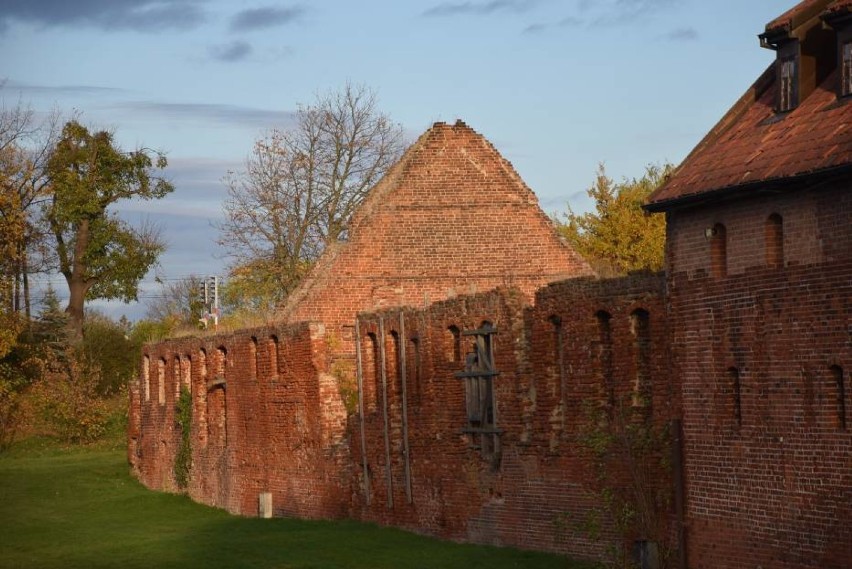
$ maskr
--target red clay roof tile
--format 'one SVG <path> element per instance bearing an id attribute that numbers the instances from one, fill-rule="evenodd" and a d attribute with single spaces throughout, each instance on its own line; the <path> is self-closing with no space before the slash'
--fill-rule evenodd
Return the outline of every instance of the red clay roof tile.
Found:
<path id="1" fill-rule="evenodd" d="M 775 112 L 775 67 L 773 63 L 746 93 L 696 147 L 660 189 L 649 197 L 648 208 L 652 210 L 664 210 L 674 201 L 680 202 L 718 191 L 748 191 L 756 182 L 772 182 L 845 166 L 852 166 L 852 97 L 837 99 L 837 71 L 832 73 L 792 111 L 781 115 Z M 796 18 L 797 12 L 812 6 L 814 2 L 806 0 L 774 21 L 771 25 Z M 831 3 L 832 10 L 841 5 L 852 6 L 852 0 L 837 0 Z"/>

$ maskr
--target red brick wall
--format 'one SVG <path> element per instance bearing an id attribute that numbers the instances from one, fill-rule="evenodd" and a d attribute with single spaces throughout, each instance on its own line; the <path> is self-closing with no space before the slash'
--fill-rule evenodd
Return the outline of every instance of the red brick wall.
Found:
<path id="1" fill-rule="evenodd" d="M 290 321 L 313 320 L 332 325 L 351 324 L 357 312 L 395 306 L 421 307 L 446 298 L 490 290 L 499 286 L 516 286 L 531 299 L 536 289 L 551 281 L 592 273 L 585 261 L 557 237 L 551 222 L 539 208 L 536 196 L 486 139 L 461 122 L 451 126 L 437 122 L 412 146 L 392 171 L 372 190 L 352 220 L 348 241 L 332 245 L 300 288 L 294 294 L 281 314 Z"/>
<path id="2" fill-rule="evenodd" d="M 695 568 L 745 567 L 812 568 L 852 567 L 852 387 L 848 376 L 852 368 L 852 223 L 852 194 L 848 185 L 740 201 L 669 214 L 669 277 L 673 362 L 682 386 L 689 566 Z M 718 222 L 726 225 L 728 277 L 714 278 L 710 269 L 710 243 L 703 231 Z M 783 267 L 767 265 L 765 231 L 767 218 L 775 212 L 783 217 Z M 845 400 L 841 403 L 833 366 L 843 367 Z M 739 404 L 736 397 L 735 373 L 739 373 Z M 845 406 L 846 428 L 841 428 L 841 414 Z"/>
<path id="3" fill-rule="evenodd" d="M 585 279 L 556 283 L 537 293 L 535 308 L 529 308 L 518 291 L 493 292 L 441 302 L 423 311 L 391 311 L 360 317 L 365 393 L 363 425 L 365 445 L 361 445 L 360 416 L 351 417 L 352 458 L 357 477 L 354 516 L 450 538 L 563 552 L 582 557 L 599 558 L 618 538 L 605 512 L 600 539 L 579 528 L 596 510 L 604 511 L 590 458 L 577 443 L 588 423 L 585 405 L 605 406 L 609 395 L 600 373 L 596 311 L 607 310 L 612 316 L 612 371 L 609 384 L 618 400 L 631 400 L 636 371 L 633 335 L 630 330 L 630 313 L 641 307 L 650 313 L 650 371 L 651 421 L 664 426 L 671 418 L 671 386 L 668 374 L 662 280 L 660 276 L 636 276 L 608 281 Z M 464 331 L 478 328 L 486 320 L 499 330 L 494 339 L 496 409 L 501 448 L 499 462 L 471 447 L 472 437 L 462 432 L 466 425 L 464 386 L 454 373 L 462 370 L 471 339 L 463 335 L 459 359 L 452 361 L 450 325 Z M 405 338 L 408 456 L 405 452 L 401 380 L 397 372 L 393 333 Z M 380 378 L 377 386 L 371 335 L 381 341 L 383 329 L 386 340 L 387 431 Z M 610 468 L 607 484 L 617 489 L 629 484 L 625 465 Z M 653 488 L 668 493 L 672 479 L 664 469 L 656 468 Z M 554 315 L 562 319 L 562 367 L 559 360 L 552 321 Z M 663 506 L 663 534 L 671 520 L 671 508 Z M 406 493 L 406 459 L 411 479 L 411 502 Z M 369 474 L 369 493 L 365 492 L 364 460 Z M 624 458 L 612 456 L 614 464 Z"/>
<path id="4" fill-rule="evenodd" d="M 232 334 L 201 338 L 186 338 L 145 346 L 144 353 L 153 363 L 163 357 L 166 362 L 165 402 L 159 405 L 156 364 L 149 374 L 152 398 L 144 401 L 144 376 L 140 378 L 140 388 L 132 391 L 130 438 L 131 462 L 141 481 L 152 488 L 175 490 L 173 466 L 180 435 L 174 421 L 176 395 L 174 365 L 175 356 L 181 357 L 184 367 L 190 359 L 193 400 L 192 473 L 188 490 L 193 499 L 246 515 L 257 515 L 259 492 L 272 492 L 275 514 L 330 518 L 344 516 L 350 494 L 348 449 L 343 437 L 346 413 L 335 382 L 325 371 L 327 344 L 323 325 L 304 324 L 247 330 Z M 224 375 L 225 389 L 208 385 Z M 226 358 L 223 366 L 220 355 L 223 348 Z"/>
<path id="5" fill-rule="evenodd" d="M 638 276 L 606 281 L 586 279 L 556 283 L 537 293 L 537 304 L 530 308 L 523 293 L 510 289 L 447 300 L 422 311 L 410 310 L 363 314 L 358 321 L 364 385 L 364 446 L 356 394 L 341 393 L 324 328 L 316 324 L 248 330 L 209 338 L 187 338 L 145 346 L 149 361 L 165 360 L 165 402 L 158 404 L 157 364 L 149 365 L 150 401 L 144 401 L 144 376 L 131 393 L 130 459 L 141 481 L 152 488 L 175 490 L 173 463 L 180 436 L 174 425 L 175 356 L 192 361 L 190 373 L 193 391 L 192 466 L 189 493 L 196 500 L 247 515 L 257 515 L 259 492 L 272 492 L 275 514 L 331 518 L 345 515 L 456 539 L 565 552 L 588 558 L 601 557 L 618 538 L 599 496 L 591 460 L 577 442 L 587 421 L 584 405 L 607 406 L 610 388 L 617 399 L 630 401 L 636 378 L 636 351 L 630 316 L 639 307 L 650 314 L 649 388 L 650 404 L 645 410 L 656 424 L 665 425 L 671 416 L 661 276 Z M 494 340 L 497 427 L 501 429 L 499 461 L 471 447 L 471 437 L 461 432 L 466 423 L 463 383 L 454 374 L 462 369 L 471 338 L 462 334 L 457 356 L 447 329 L 453 325 L 462 332 L 480 327 L 486 320 L 498 330 Z M 609 380 L 602 378 L 597 311 L 611 313 L 611 348 Z M 603 512 L 601 537 L 595 538 L 579 527 L 597 510 Z M 630 486 L 625 466 L 609 469 L 613 488 Z M 657 469 L 653 484 L 664 493 L 671 485 L 668 472 Z M 225 350 L 224 393 L 216 385 L 220 347 Z M 405 345 L 405 413 L 399 358 L 396 341 Z M 562 319 L 561 367 L 552 321 L 555 316 Z M 383 338 L 387 396 L 387 430 L 380 361 Z M 364 456 L 369 474 L 369 504 L 365 493 Z M 278 339 L 278 352 L 267 349 L 272 335 Z M 664 524 L 670 521 L 670 509 L 663 509 Z M 410 482 L 410 502 L 406 486 L 406 467 Z M 277 353 L 277 374 L 270 354 Z M 620 465 L 617 452 L 609 461 Z M 372 350 L 370 334 L 379 342 Z M 201 351 L 206 350 L 206 375 Z"/>

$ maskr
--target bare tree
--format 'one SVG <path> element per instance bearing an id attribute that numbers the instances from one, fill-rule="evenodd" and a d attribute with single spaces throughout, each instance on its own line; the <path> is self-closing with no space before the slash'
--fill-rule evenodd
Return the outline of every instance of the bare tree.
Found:
<path id="1" fill-rule="evenodd" d="M 176 325 L 191 328 L 196 328 L 205 308 L 203 296 L 204 278 L 194 275 L 167 282 L 162 282 L 160 291 L 147 302 L 146 318 L 155 321 L 172 323 Z"/>
<path id="2" fill-rule="evenodd" d="M 51 152 L 58 138 L 60 117 L 58 111 L 53 111 L 43 118 L 38 118 L 32 109 L 19 101 L 14 106 L 7 106 L 4 101 L 0 101 L 0 189 L 2 193 L 0 210 L 3 226 L 3 252 L 0 270 L 4 290 L 3 299 L 14 313 L 24 311 L 28 321 L 31 313 L 30 290 L 29 278 L 32 273 L 46 270 L 49 253 L 46 243 L 44 227 L 40 218 L 40 206 L 49 194 L 48 181 L 45 170 Z"/>
<path id="3" fill-rule="evenodd" d="M 342 90 L 319 96 L 313 104 L 298 108 L 295 127 L 287 130 L 272 130 L 257 140 L 242 172 L 228 174 L 225 179 L 228 195 L 224 208 L 226 220 L 220 224 L 220 243 L 235 260 L 231 268 L 232 282 L 237 287 L 241 278 L 246 284 L 245 296 L 270 295 L 278 302 L 295 287 L 328 243 L 344 237 L 350 217 L 370 189 L 399 158 L 403 149 L 402 127 L 378 110 L 375 93 L 366 87 L 347 84 Z M 258 283 L 264 283 L 269 290 L 257 290 Z"/>

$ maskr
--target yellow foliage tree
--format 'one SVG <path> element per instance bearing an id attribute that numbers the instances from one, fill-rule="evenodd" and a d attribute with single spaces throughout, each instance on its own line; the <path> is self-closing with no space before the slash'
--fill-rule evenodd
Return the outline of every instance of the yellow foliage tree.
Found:
<path id="1" fill-rule="evenodd" d="M 661 166 L 649 165 L 641 179 L 626 179 L 617 184 L 607 176 L 603 165 L 599 166 L 595 182 L 586 192 L 595 202 L 595 211 L 579 214 L 574 213 L 569 206 L 564 223 L 557 222 L 560 234 L 604 277 L 640 270 L 660 271 L 663 267 L 665 243 L 665 216 L 661 214 L 650 214 L 644 211 L 641 206 L 652 192 L 663 183 L 673 167 L 669 164 Z"/>

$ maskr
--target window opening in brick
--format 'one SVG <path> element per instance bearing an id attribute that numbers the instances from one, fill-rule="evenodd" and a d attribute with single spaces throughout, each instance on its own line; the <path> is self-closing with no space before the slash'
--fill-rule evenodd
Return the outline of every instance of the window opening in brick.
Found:
<path id="1" fill-rule="evenodd" d="M 268 348 L 268 354 L 270 365 L 270 373 L 274 376 L 279 374 L 278 359 L 278 353 L 279 349 L 277 336 L 273 335 L 269 337 Z"/>
<path id="2" fill-rule="evenodd" d="M 213 380 L 208 383 L 207 405 L 208 409 L 207 415 L 208 423 L 208 439 L 213 445 L 223 446 L 227 444 L 227 404 L 226 387 L 227 351 L 225 347 L 221 346 L 216 350 L 215 374 Z"/>
<path id="3" fill-rule="evenodd" d="M 841 49 L 841 96 L 848 96 L 852 95 L 852 41 L 847 41 L 842 44 Z"/>
<path id="4" fill-rule="evenodd" d="M 714 278 L 720 279 L 727 276 L 727 244 L 726 229 L 723 224 L 717 222 L 712 229 L 711 246 L 711 270 Z"/>
<path id="5" fill-rule="evenodd" d="M 613 365 L 613 353 L 611 321 L 612 317 L 607 311 L 599 310 L 595 315 L 598 330 L 597 353 L 602 386 L 605 391 L 608 403 L 611 408 L 614 404 Z"/>
<path id="6" fill-rule="evenodd" d="M 765 225 L 765 242 L 766 264 L 770 267 L 783 267 L 784 261 L 784 253 L 783 246 L 784 242 L 783 231 L 783 219 L 779 214 L 773 213 L 767 219 Z"/>
<path id="7" fill-rule="evenodd" d="M 205 349 L 201 348 L 198 354 L 198 359 L 200 383 L 199 396 L 201 399 L 198 404 L 197 408 L 200 414 L 198 423 L 201 427 L 199 431 L 201 439 L 202 445 L 207 445 L 208 429 L 207 424 L 208 408 L 208 396 L 206 387 L 208 374 L 207 359 L 207 353 Z"/>
<path id="8" fill-rule="evenodd" d="M 640 308 L 633 311 L 630 316 L 630 328 L 633 339 L 635 375 L 632 404 L 636 407 L 650 407 L 652 395 L 651 372 L 651 364 L 650 360 L 651 352 L 650 320 L 649 313 L 645 310 Z"/>
<path id="9" fill-rule="evenodd" d="M 845 431 L 847 428 L 847 414 L 845 381 L 843 368 L 837 365 L 833 365 L 830 369 L 834 385 L 834 389 L 836 394 L 837 408 L 837 418 L 838 428 Z"/>
<path id="10" fill-rule="evenodd" d="M 249 345 L 250 369 L 251 379 L 258 379 L 259 363 L 259 358 L 258 341 L 256 337 L 252 336 Z"/>
<path id="11" fill-rule="evenodd" d="M 461 354 L 461 336 L 459 328 L 454 325 L 452 325 L 447 328 L 445 336 L 446 340 L 446 360 L 449 362 L 456 362 L 460 360 Z"/>
<path id="12" fill-rule="evenodd" d="M 561 402 L 564 398 L 565 384 L 565 371 L 563 337 L 563 329 L 562 320 L 559 316 L 551 315 L 549 321 L 552 327 L 552 352 L 551 356 L 555 367 L 559 392 L 559 399 Z"/>
<path id="13" fill-rule="evenodd" d="M 735 367 L 728 368 L 728 380 L 731 397 L 733 419 L 738 427 L 742 425 L 741 383 L 740 370 Z"/>
<path id="14" fill-rule="evenodd" d="M 191 355 L 186 355 L 183 359 L 183 364 L 182 368 L 183 374 L 183 387 L 190 393 L 192 393 L 192 383 L 191 379 L 192 375 L 192 359 Z"/>
<path id="15" fill-rule="evenodd" d="M 365 396 L 368 412 L 376 412 L 378 396 L 381 390 L 381 376 L 379 350 L 378 340 L 375 333 L 370 332 L 367 335 L 369 345 L 365 355 L 365 360 L 366 381 L 364 382 Z"/>
<path id="16" fill-rule="evenodd" d="M 788 57 L 779 60 L 778 64 L 780 68 L 779 77 L 778 108 L 778 112 L 786 112 L 792 110 L 797 104 L 797 70 L 796 57 Z"/>
<path id="17" fill-rule="evenodd" d="M 174 389 L 175 397 L 175 401 L 177 401 L 180 395 L 180 392 L 182 381 L 181 359 L 179 355 L 176 355 L 174 359 L 173 372 Z"/>
<path id="18" fill-rule="evenodd" d="M 412 354 L 411 363 L 412 371 L 410 375 L 412 379 L 412 399 L 415 404 L 420 404 L 422 375 L 421 362 L 420 339 L 416 336 L 410 338 L 411 350 Z"/>
<path id="19" fill-rule="evenodd" d="M 144 401 L 150 401 L 150 357 L 146 354 L 143 359 L 143 368 L 142 372 L 143 378 L 143 389 Z"/>
<path id="20" fill-rule="evenodd" d="M 402 393 L 402 353 L 401 351 L 403 347 L 400 340 L 399 334 L 396 330 L 390 332 L 392 347 L 393 358 L 388 358 L 387 365 L 390 369 L 387 369 L 388 377 L 393 379 L 393 387 L 391 396 L 398 401 L 401 401 Z"/>
<path id="21" fill-rule="evenodd" d="M 464 336 L 471 339 L 470 350 L 466 355 L 464 371 L 458 372 L 454 375 L 463 381 L 465 389 L 465 398 L 467 418 L 467 425 L 462 431 L 470 435 L 473 446 L 480 449 L 483 456 L 499 460 L 500 446 L 499 436 L 501 432 L 497 427 L 494 388 L 494 379 L 499 373 L 495 368 L 493 348 L 493 337 L 497 331 L 490 322 L 484 321 L 477 330 L 464 331 Z"/>
<path id="22" fill-rule="evenodd" d="M 165 374 L 166 362 L 164 358 L 160 358 L 158 361 L 158 403 L 162 406 L 165 402 Z"/>

